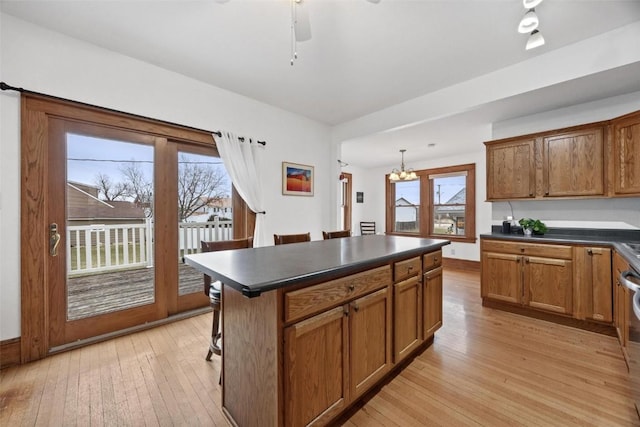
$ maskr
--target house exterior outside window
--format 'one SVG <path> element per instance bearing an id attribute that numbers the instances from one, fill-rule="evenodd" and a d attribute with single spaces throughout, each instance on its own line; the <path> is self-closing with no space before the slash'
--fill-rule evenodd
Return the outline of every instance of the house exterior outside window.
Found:
<path id="1" fill-rule="evenodd" d="M 416 171 L 418 180 L 390 182 L 386 176 L 386 234 L 439 238 L 455 241 L 472 243 L 476 241 L 475 224 L 475 164 L 467 164 Z"/>

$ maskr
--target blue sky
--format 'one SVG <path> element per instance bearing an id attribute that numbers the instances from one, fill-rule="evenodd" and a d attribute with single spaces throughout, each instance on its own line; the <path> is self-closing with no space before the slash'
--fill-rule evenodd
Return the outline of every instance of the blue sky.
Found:
<path id="1" fill-rule="evenodd" d="M 440 202 L 444 203 L 460 191 L 465 185 L 466 177 L 462 176 L 453 176 L 455 177 L 438 178 L 436 183 L 440 185 Z M 420 203 L 419 193 L 420 189 L 420 180 L 414 180 L 416 181 L 396 182 L 396 199 L 403 197 L 411 203 L 416 204 Z M 434 203 L 438 203 L 438 189 L 436 186 L 434 194 Z"/>
<path id="2" fill-rule="evenodd" d="M 74 134 L 67 134 L 67 180 L 91 185 L 95 184 L 96 176 L 100 173 L 109 175 L 113 183 L 125 180 L 121 168 L 129 162 L 133 161 L 140 166 L 148 180 L 152 180 L 153 174 L 153 168 L 154 150 L 153 146 L 86 136 Z M 221 159 L 210 156 L 196 154 L 179 151 L 180 160 L 211 165 L 224 169 Z M 231 182 L 227 180 L 228 187 L 227 192 L 231 195 Z"/>

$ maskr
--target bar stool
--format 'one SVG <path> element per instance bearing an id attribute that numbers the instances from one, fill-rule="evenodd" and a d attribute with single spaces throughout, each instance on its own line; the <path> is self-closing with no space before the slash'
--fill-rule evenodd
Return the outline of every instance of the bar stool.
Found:
<path id="1" fill-rule="evenodd" d="M 222 335 L 220 329 L 220 321 L 222 314 L 222 284 L 219 280 L 212 283 L 211 277 L 205 274 L 204 277 L 204 291 L 205 295 L 209 296 L 210 302 L 213 312 L 213 316 L 211 338 L 207 355 L 205 360 L 210 361 L 212 354 L 221 355 L 222 351 L 222 347 L 221 343 Z M 243 239 L 239 239 L 220 241 L 201 241 L 201 248 L 202 252 L 212 252 L 216 251 L 249 248 L 253 248 L 253 237 Z"/>
<path id="2" fill-rule="evenodd" d="M 206 361 L 211 361 L 212 354 L 221 355 L 221 347 L 219 344 L 221 340 L 220 323 L 220 316 L 222 307 L 221 302 L 221 291 L 222 285 L 220 281 L 215 281 L 210 285 L 209 290 L 210 305 L 213 312 L 213 318 L 211 338 L 208 353 L 206 357 Z M 209 276 L 209 281 L 211 280 Z"/>

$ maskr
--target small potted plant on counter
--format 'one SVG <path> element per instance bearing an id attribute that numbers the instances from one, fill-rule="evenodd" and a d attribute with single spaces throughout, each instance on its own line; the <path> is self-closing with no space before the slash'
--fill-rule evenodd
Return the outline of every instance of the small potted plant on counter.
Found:
<path id="1" fill-rule="evenodd" d="M 520 218 L 519 223 L 522 227 L 525 235 L 529 235 L 534 234 L 539 235 L 543 235 L 548 229 L 545 224 L 541 221 L 537 219 L 527 218 Z"/>

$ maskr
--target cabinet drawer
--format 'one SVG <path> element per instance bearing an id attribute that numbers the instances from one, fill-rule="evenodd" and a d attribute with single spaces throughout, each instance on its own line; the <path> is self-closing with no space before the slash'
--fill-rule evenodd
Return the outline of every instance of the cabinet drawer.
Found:
<path id="1" fill-rule="evenodd" d="M 391 272 L 389 266 L 383 266 L 374 269 L 305 288 L 285 293 L 284 300 L 285 322 L 292 321 L 303 317 L 349 301 L 355 298 L 385 286 L 391 283 Z"/>
<path id="2" fill-rule="evenodd" d="M 434 268 L 441 266 L 442 262 L 442 250 L 437 251 L 433 252 L 423 255 L 423 268 L 425 272 Z"/>
<path id="3" fill-rule="evenodd" d="M 492 240 L 482 240 L 482 251 L 487 251 L 526 255 L 553 258 L 572 259 L 572 247 L 568 246 L 548 244 L 540 244 L 512 242 Z"/>
<path id="4" fill-rule="evenodd" d="M 397 282 L 405 279 L 412 276 L 419 275 L 421 272 L 421 262 L 420 257 L 413 258 L 397 262 L 394 265 L 394 281 Z"/>

